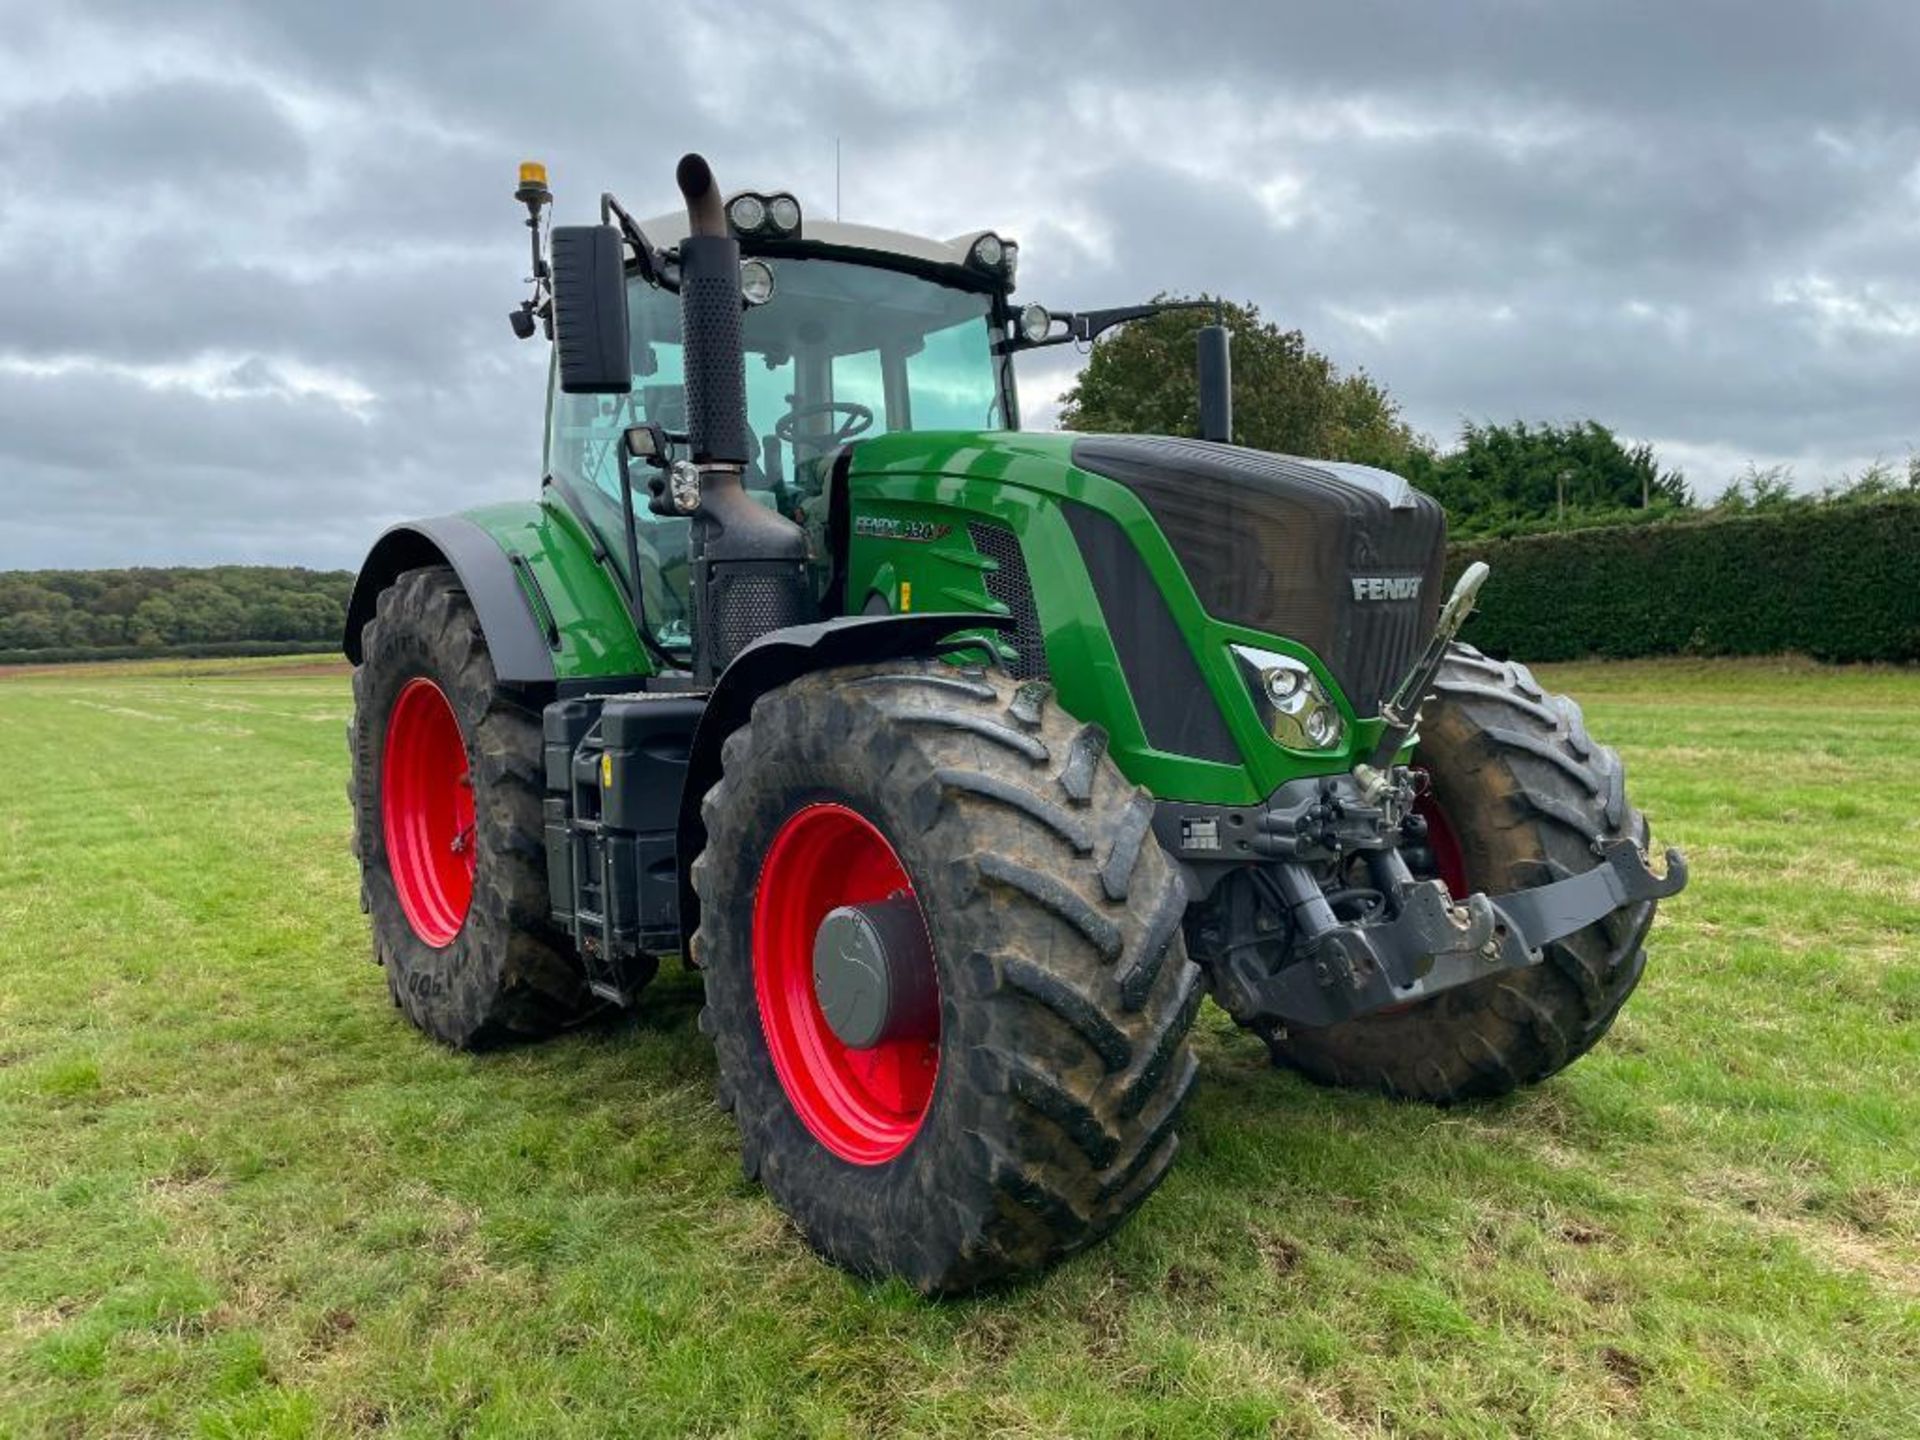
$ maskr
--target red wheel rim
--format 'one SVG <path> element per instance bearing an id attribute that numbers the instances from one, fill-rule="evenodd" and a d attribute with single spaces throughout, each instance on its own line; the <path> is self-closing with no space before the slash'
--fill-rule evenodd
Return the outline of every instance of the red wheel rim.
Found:
<path id="1" fill-rule="evenodd" d="M 752 953 L 755 989 L 764 1038 L 784 1092 L 806 1129 L 835 1156 L 855 1164 L 878 1165 L 900 1156 L 919 1131 L 929 1108 L 938 1072 L 939 1031 L 890 1039 L 862 1051 L 848 1046 L 830 1029 L 813 988 L 813 949 L 820 923 L 837 907 L 871 903 L 899 894 L 914 897 L 912 883 L 891 844 L 868 820 L 845 806 L 823 802 L 799 809 L 778 830 L 761 865 L 754 898 Z"/>
<path id="2" fill-rule="evenodd" d="M 443 948 L 460 932 L 471 904 L 475 866 L 475 815 L 469 761 L 457 719 L 444 692 L 432 681 L 423 677 L 409 680 L 397 696 L 388 720 L 382 770 L 382 808 L 386 851 L 400 904 L 413 931 L 426 944 Z"/>
<path id="3" fill-rule="evenodd" d="M 1427 846 L 1437 878 L 1442 880 L 1455 900 L 1461 900 L 1471 893 L 1462 847 L 1456 829 L 1433 795 L 1430 772 L 1418 770 L 1425 781 L 1415 801 L 1414 812 L 1425 821 L 1427 829 Z"/>

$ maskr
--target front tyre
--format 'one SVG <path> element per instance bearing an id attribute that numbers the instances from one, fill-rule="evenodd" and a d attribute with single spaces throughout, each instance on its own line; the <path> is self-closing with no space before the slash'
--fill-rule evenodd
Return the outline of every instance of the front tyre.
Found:
<path id="1" fill-rule="evenodd" d="M 591 1008 L 583 974 L 549 919 L 541 813 L 541 737 L 538 720 L 498 683 L 477 616 L 451 568 L 429 567 L 404 572 L 382 594 L 362 637 L 362 663 L 355 669 L 352 731 L 354 839 L 377 960 L 384 966 L 395 1002 L 418 1027 L 448 1044 L 465 1049 L 553 1031 Z"/>
<path id="2" fill-rule="evenodd" d="M 723 750 L 723 778 L 704 798 L 707 845 L 691 870 L 702 916 L 692 945 L 707 986 L 702 1025 L 716 1043 L 722 1100 L 740 1123 L 744 1165 L 824 1255 L 866 1276 L 899 1275 L 925 1292 L 951 1292 L 1043 1266 L 1107 1234 L 1159 1184 L 1177 1152 L 1176 1124 L 1197 1067 L 1185 1040 L 1202 993 L 1179 931 L 1187 890 L 1149 831 L 1154 807 L 1105 757 L 1105 734 L 1052 706 L 1046 686 L 929 662 L 898 662 L 809 675 L 763 697 Z"/>
<path id="3" fill-rule="evenodd" d="M 1647 845 L 1646 819 L 1627 800 L 1622 762 L 1614 750 L 1591 740 L 1577 703 L 1543 690 L 1523 664 L 1491 660 L 1470 646 L 1454 645 L 1440 673 L 1413 763 L 1429 773 L 1432 790 L 1421 806 L 1430 826 L 1426 860 L 1415 872 L 1442 879 L 1456 896 L 1478 890 L 1494 895 L 1548 883 L 1593 868 L 1600 842 L 1622 837 Z M 1544 963 L 1448 991 L 1424 1002 L 1322 1028 L 1276 1028 L 1267 1035 L 1274 1060 L 1317 1081 L 1442 1103 L 1501 1094 L 1552 1076 L 1591 1049 L 1607 1031 L 1642 975 L 1656 902 L 1646 901 L 1614 912 L 1593 925 L 1546 946 Z"/>

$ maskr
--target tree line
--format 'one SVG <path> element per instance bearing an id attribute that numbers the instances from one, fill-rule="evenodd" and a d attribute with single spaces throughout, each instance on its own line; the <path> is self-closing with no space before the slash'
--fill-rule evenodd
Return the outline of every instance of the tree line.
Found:
<path id="1" fill-rule="evenodd" d="M 290 645 L 339 643 L 354 577 L 347 571 L 319 571 L 298 567 L 216 566 L 103 570 L 55 570 L 0 572 L 0 652 L 32 652 L 149 651 L 268 642 Z"/>
<path id="2" fill-rule="evenodd" d="M 1264 320 L 1256 306 L 1203 297 L 1209 310 L 1182 309 L 1130 324 L 1101 342 L 1063 401 L 1061 423 L 1072 430 L 1170 434 L 1197 434 L 1199 417 L 1194 365 L 1196 332 L 1216 312 L 1232 333 L 1235 440 L 1258 450 L 1376 465 L 1400 473 L 1443 503 L 1454 539 L 1469 542 L 1687 518 L 1774 514 L 1790 525 L 1797 513 L 1868 504 L 1920 502 L 1920 454 L 1897 466 L 1879 463 L 1813 491 L 1797 490 L 1787 470 L 1748 468 L 1709 506 L 1699 503 L 1681 472 L 1662 464 L 1648 444 L 1626 444 L 1600 421 L 1465 423 L 1454 443 L 1445 447 L 1411 429 L 1387 389 L 1363 371 L 1344 372 L 1301 335 Z M 286 567 L 215 567 L 0 572 L 0 661 L 192 649 L 327 648 L 339 642 L 354 576 L 349 572 Z"/>
<path id="3" fill-rule="evenodd" d="M 1216 314 L 1232 334 L 1235 441 L 1249 447 L 1283 454 L 1356 462 L 1393 470 L 1442 502 L 1451 536 L 1466 540 L 1643 522 L 1713 513 L 1783 512 L 1901 497 L 1920 499 L 1920 455 L 1910 455 L 1903 467 L 1879 463 L 1811 492 L 1796 490 L 1787 469 L 1748 469 L 1710 506 L 1701 505 L 1681 471 L 1662 464 L 1649 444 L 1627 444 L 1595 418 L 1556 422 L 1465 422 L 1452 445 L 1442 445 L 1407 426 L 1387 389 L 1363 371 L 1344 372 L 1301 335 L 1264 320 L 1256 306 L 1201 296 L 1208 308 L 1175 310 L 1129 325 L 1097 346 L 1074 386 L 1064 395 L 1061 424 L 1072 430 L 1195 435 L 1199 422 L 1194 356 L 1197 331 Z"/>

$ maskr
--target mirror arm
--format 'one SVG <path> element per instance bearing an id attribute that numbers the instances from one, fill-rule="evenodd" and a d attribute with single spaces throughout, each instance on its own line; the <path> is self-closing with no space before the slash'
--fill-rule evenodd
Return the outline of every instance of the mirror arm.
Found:
<path id="1" fill-rule="evenodd" d="M 1063 333 L 1032 341 L 1019 336 L 1009 337 L 996 345 L 996 353 L 1009 354 L 1073 342 L 1089 343 L 1109 328 L 1134 320 L 1150 318 L 1175 309 L 1215 309 L 1215 302 L 1207 300 L 1180 300 L 1140 304 L 1080 312 L 1061 312 L 1054 315 L 1054 320 L 1067 326 Z"/>
<path id="2" fill-rule="evenodd" d="M 623 235 L 635 251 L 637 264 L 642 277 L 658 289 L 678 290 L 677 281 L 670 283 L 664 254 L 653 246 L 639 225 L 610 192 L 603 192 L 601 199 L 601 220 L 603 224 L 617 222 Z"/>
<path id="3" fill-rule="evenodd" d="M 551 269 L 542 247 L 541 216 L 551 197 L 542 199 L 545 193 L 543 184 L 536 192 L 523 189 L 520 193 L 528 208 L 528 217 L 525 223 L 530 233 L 531 273 L 532 294 L 512 311 L 509 318 L 514 334 L 522 340 L 529 339 L 543 326 L 547 340 L 553 340 L 553 323 L 551 305 Z"/>

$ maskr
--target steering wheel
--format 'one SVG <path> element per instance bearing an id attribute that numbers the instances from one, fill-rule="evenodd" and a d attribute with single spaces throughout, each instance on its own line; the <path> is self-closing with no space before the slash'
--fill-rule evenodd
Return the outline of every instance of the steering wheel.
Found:
<path id="1" fill-rule="evenodd" d="M 866 432 L 874 422 L 874 411 L 869 407 L 855 402 L 831 401 L 795 407 L 776 421 L 773 431 L 776 437 L 790 446 L 803 445 L 827 448 L 842 444 Z M 800 422 L 824 416 L 845 416 L 831 432 L 799 435 Z"/>

